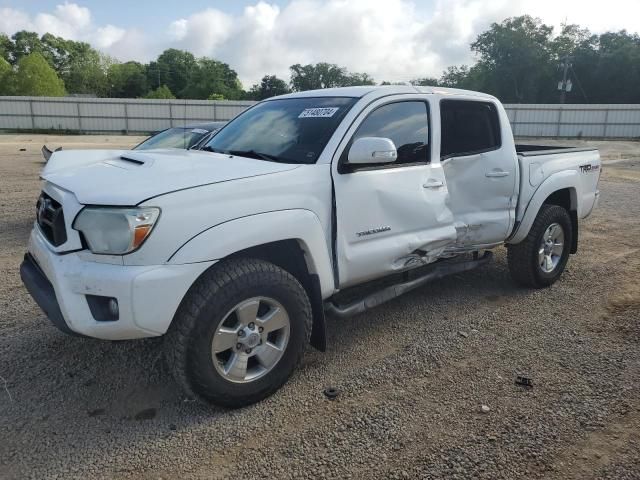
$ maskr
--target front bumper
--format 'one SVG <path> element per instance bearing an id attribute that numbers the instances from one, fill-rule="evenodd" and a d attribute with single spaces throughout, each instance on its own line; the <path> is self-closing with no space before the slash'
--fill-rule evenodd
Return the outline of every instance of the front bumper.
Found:
<path id="1" fill-rule="evenodd" d="M 52 285 L 48 280 L 36 262 L 31 254 L 27 253 L 20 267 L 20 275 L 25 286 L 38 305 L 45 313 L 52 323 L 60 330 L 68 334 L 77 334 L 69 328 L 62 314 Z"/>
<path id="2" fill-rule="evenodd" d="M 141 338 L 161 335 L 166 332 L 182 299 L 191 285 L 215 261 L 176 265 L 128 266 L 95 262 L 81 258 L 79 253 L 58 254 L 52 251 L 38 229 L 34 227 L 29 240 L 28 252 L 20 268 L 22 280 L 30 294 L 56 327 L 65 332 L 103 339 L 114 340 Z M 87 301 L 87 294 L 117 298 L 120 317 L 115 321 L 98 321 L 93 317 Z"/>

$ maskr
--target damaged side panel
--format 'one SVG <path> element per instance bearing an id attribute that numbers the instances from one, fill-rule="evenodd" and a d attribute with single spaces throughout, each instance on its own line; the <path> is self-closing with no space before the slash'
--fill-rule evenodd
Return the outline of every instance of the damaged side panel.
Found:
<path id="1" fill-rule="evenodd" d="M 442 169 L 439 164 L 431 165 L 420 165 L 355 172 L 351 174 L 339 176 L 336 180 L 337 252 L 340 288 L 435 261 L 441 256 L 446 248 L 456 243 L 456 232 L 451 211 L 447 206 L 448 194 Z M 441 186 L 429 189 L 423 185 L 441 181 Z"/>
<path id="2" fill-rule="evenodd" d="M 456 249 L 500 242 L 506 237 L 514 218 L 517 199 L 517 182 L 516 161 L 500 150 L 449 159 L 442 162 L 450 195 L 448 205 L 454 216 L 457 234 Z"/>

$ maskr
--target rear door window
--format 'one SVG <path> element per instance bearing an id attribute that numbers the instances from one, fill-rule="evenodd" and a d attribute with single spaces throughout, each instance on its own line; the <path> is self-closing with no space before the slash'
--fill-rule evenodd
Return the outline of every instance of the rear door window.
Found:
<path id="1" fill-rule="evenodd" d="M 500 129 L 497 108 L 493 103 L 489 102 L 454 100 L 444 100 L 440 102 L 441 122 L 441 158 L 468 155 L 485 152 L 497 149 L 501 146 Z"/>

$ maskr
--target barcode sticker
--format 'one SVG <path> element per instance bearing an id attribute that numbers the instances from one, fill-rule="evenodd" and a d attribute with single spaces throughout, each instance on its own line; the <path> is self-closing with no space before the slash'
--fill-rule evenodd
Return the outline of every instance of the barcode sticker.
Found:
<path id="1" fill-rule="evenodd" d="M 304 110 L 299 114 L 298 118 L 325 118 L 332 117 L 339 109 L 339 107 L 319 107 L 317 108 L 309 108 Z"/>

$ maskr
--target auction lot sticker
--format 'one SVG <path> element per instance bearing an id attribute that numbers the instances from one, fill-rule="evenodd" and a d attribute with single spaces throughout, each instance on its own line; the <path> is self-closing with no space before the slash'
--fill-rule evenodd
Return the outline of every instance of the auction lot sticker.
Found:
<path id="1" fill-rule="evenodd" d="M 322 118 L 331 117 L 340 109 L 337 107 L 326 107 L 324 108 L 309 108 L 302 111 L 298 117 L 299 118 Z"/>

